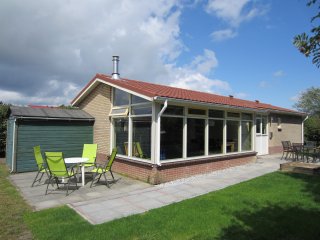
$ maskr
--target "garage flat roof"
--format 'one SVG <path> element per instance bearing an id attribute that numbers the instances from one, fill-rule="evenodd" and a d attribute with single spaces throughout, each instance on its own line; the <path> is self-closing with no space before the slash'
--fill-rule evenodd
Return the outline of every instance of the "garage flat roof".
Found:
<path id="1" fill-rule="evenodd" d="M 76 109 L 76 110 L 65 109 L 55 108 L 49 108 L 51 107 L 43 108 L 22 107 L 18 106 L 11 106 L 10 108 L 12 117 L 27 118 L 41 119 L 45 118 L 46 119 L 77 120 L 94 120 L 94 117 L 93 117 L 85 111 Z"/>

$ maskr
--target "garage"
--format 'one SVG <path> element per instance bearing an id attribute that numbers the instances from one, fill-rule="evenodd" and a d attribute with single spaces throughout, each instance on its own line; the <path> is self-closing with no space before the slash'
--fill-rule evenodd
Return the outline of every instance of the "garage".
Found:
<path id="1" fill-rule="evenodd" d="M 34 158 L 33 149 L 34 146 L 40 145 L 42 152 L 51 151 L 56 151 L 63 152 L 64 157 L 82 156 L 83 143 L 93 143 L 93 130 L 94 118 L 83 110 L 64 109 L 48 107 L 26 107 L 10 106 L 10 115 L 7 124 L 7 131 L 6 162 L 11 172 L 20 172 L 37 171 L 37 166 Z"/>

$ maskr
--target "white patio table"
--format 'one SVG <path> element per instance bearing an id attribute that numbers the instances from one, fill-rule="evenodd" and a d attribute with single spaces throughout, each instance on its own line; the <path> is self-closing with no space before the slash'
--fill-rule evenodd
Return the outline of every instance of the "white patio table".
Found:
<path id="1" fill-rule="evenodd" d="M 76 164 L 78 169 L 79 169 L 79 166 L 81 166 L 82 180 L 82 186 L 86 185 L 85 184 L 85 179 L 84 164 L 82 164 L 86 162 L 90 159 L 88 158 L 76 157 L 72 157 L 70 158 L 66 158 L 64 159 L 66 164 Z M 78 170 L 77 171 L 78 173 Z"/>

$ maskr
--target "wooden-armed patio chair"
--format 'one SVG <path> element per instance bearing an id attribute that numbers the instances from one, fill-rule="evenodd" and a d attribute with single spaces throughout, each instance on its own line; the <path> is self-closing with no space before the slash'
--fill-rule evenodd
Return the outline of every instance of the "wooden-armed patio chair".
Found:
<path id="1" fill-rule="evenodd" d="M 46 164 L 43 159 L 41 151 L 40 146 L 36 146 L 34 147 L 33 148 L 34 152 L 34 156 L 37 164 L 38 170 L 35 178 L 31 186 L 32 187 L 34 186 L 35 182 L 37 182 L 38 180 L 39 184 L 44 174 L 46 173 L 47 177 L 49 178 L 48 168 L 47 168 Z M 39 174 L 41 174 L 39 178 L 38 179 Z"/>
<path id="2" fill-rule="evenodd" d="M 286 155 L 285 158 L 285 159 L 289 158 L 287 157 L 291 155 L 292 157 L 294 154 L 293 148 L 290 141 L 282 141 L 283 153 L 281 159 L 283 159 L 284 155 Z"/>
<path id="3" fill-rule="evenodd" d="M 50 184 L 52 180 L 54 180 L 56 184 L 58 189 L 59 189 L 59 184 L 63 184 L 66 185 L 67 183 L 67 188 L 66 197 L 68 194 L 70 179 L 73 178 L 75 179 L 75 184 L 77 189 L 77 182 L 76 173 L 72 165 L 68 170 L 64 161 L 63 154 L 62 152 L 45 152 L 46 159 L 50 175 L 45 194 L 47 195 L 48 191 L 49 184 Z"/>
<path id="4" fill-rule="evenodd" d="M 84 144 L 82 156 L 82 158 L 89 158 L 89 160 L 83 165 L 86 167 L 93 167 L 95 164 L 97 152 L 98 145 L 96 144 Z"/>
<path id="5" fill-rule="evenodd" d="M 108 188 L 110 188 L 106 175 L 107 172 L 110 172 L 114 182 L 115 179 L 111 169 L 114 161 L 116 157 L 117 153 L 117 148 L 113 148 L 112 152 L 105 164 L 98 164 L 97 162 L 95 167 L 91 172 L 93 175 L 92 184 L 91 182 L 90 188 L 91 188 L 96 178 L 97 178 L 97 183 L 99 182 L 102 175 L 104 176 L 105 181 Z"/>

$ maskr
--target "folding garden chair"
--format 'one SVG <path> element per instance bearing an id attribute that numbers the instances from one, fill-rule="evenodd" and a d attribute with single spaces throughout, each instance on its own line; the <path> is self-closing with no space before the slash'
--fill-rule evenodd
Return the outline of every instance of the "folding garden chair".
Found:
<path id="1" fill-rule="evenodd" d="M 146 158 L 145 154 L 144 154 L 140 144 L 140 142 L 136 142 L 136 148 L 139 158 Z"/>
<path id="2" fill-rule="evenodd" d="M 51 180 L 55 180 L 56 185 L 57 183 L 57 187 L 59 190 L 59 184 L 67 184 L 67 190 L 66 197 L 68 194 L 70 179 L 73 178 L 75 179 L 76 187 L 77 189 L 77 181 L 76 174 L 74 171 L 73 167 L 72 167 L 68 170 L 64 161 L 63 155 L 62 152 L 45 152 L 46 159 L 50 175 L 49 180 L 47 185 L 46 194 L 47 195 L 49 185 L 51 182 Z"/>
<path id="3" fill-rule="evenodd" d="M 49 179 L 49 175 L 47 167 L 43 159 L 41 152 L 40 146 L 36 146 L 34 147 L 33 148 L 34 152 L 34 156 L 37 164 L 38 170 L 35 178 L 31 186 L 32 187 L 34 186 L 35 182 L 37 182 L 38 180 L 39 184 L 45 172 Z M 38 178 L 39 174 L 41 174 L 40 178 Z"/>
<path id="4" fill-rule="evenodd" d="M 117 154 L 117 148 L 113 148 L 113 149 L 108 161 L 103 165 L 98 164 L 97 163 L 95 167 L 91 172 L 93 175 L 93 179 L 91 184 L 90 187 L 91 188 L 96 178 L 99 178 L 97 179 L 97 183 L 99 182 L 102 175 L 104 176 L 108 188 L 110 188 L 108 181 L 106 177 L 106 173 L 109 171 L 114 181 L 114 177 L 111 169 L 114 161 Z"/>
<path id="5" fill-rule="evenodd" d="M 95 164 L 97 152 L 98 145 L 96 144 L 84 144 L 82 156 L 82 158 L 89 158 L 89 160 L 83 165 L 86 167 L 93 167 Z"/>

